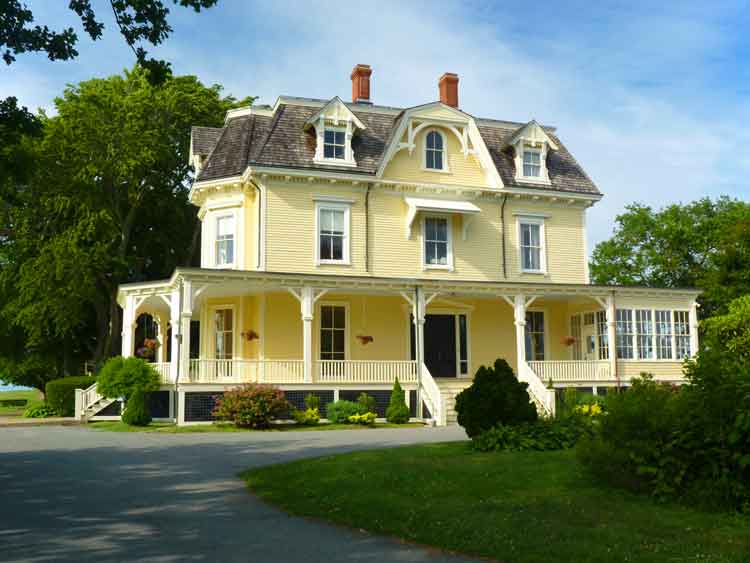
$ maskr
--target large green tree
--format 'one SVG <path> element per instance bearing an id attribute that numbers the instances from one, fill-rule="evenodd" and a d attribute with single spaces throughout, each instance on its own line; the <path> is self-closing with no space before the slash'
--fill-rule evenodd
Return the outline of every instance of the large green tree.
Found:
<path id="1" fill-rule="evenodd" d="M 725 311 L 728 303 L 734 298 L 750 293 L 750 204 L 736 199 L 721 197 L 715 200 L 704 198 L 688 204 L 673 204 L 657 210 L 645 205 L 635 204 L 627 206 L 626 212 L 618 216 L 612 238 L 598 244 L 593 253 L 590 271 L 593 283 L 675 288 L 684 287 L 697 287 L 705 291 L 701 297 L 703 317 Z"/>
<path id="2" fill-rule="evenodd" d="M 188 164 L 190 128 L 193 124 L 221 125 L 226 109 L 253 101 L 222 97 L 220 86 L 205 87 L 194 76 L 172 77 L 155 86 L 148 78 L 148 71 L 138 68 L 121 76 L 86 81 L 70 87 L 55 101 L 57 116 L 40 118 L 43 128 L 42 137 L 26 137 L 36 165 L 31 178 L 2 184 L 0 200 L 7 232 L 0 240 L 0 323 L 7 328 L 0 335 L 0 379 L 39 386 L 41 380 L 71 372 L 82 359 L 102 360 L 118 350 L 121 322 L 115 294 L 119 283 L 168 277 L 176 266 L 190 264 L 196 248 L 191 243 L 199 226 L 194 208 L 186 201 L 191 170 Z"/>

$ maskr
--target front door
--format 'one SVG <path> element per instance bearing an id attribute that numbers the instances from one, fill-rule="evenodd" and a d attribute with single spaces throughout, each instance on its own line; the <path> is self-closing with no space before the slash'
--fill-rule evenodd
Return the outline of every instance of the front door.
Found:
<path id="1" fill-rule="evenodd" d="M 425 316 L 424 335 L 424 362 L 433 377 L 456 377 L 456 367 L 457 363 L 456 350 L 456 323 L 454 315 L 439 315 L 429 314 Z"/>

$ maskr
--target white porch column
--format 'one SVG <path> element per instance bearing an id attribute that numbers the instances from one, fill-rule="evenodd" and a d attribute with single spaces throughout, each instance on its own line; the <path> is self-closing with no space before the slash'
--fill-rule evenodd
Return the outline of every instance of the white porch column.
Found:
<path id="1" fill-rule="evenodd" d="M 129 357 L 134 355 L 134 347 L 135 325 L 136 320 L 135 313 L 135 296 L 128 294 L 125 298 L 125 305 L 123 308 L 121 340 L 122 345 L 121 354 L 124 357 Z"/>
<path id="2" fill-rule="evenodd" d="M 699 333 L 698 310 L 699 304 L 695 301 L 692 302 L 689 312 L 690 345 L 690 352 L 692 358 L 698 353 L 699 347 Z"/>
<path id="3" fill-rule="evenodd" d="M 171 291 L 170 304 L 170 323 L 172 331 L 170 345 L 170 370 L 171 378 L 174 383 L 177 379 L 179 360 L 178 352 L 180 337 L 180 289 L 175 289 Z"/>
<path id="4" fill-rule="evenodd" d="M 617 356 L 616 333 L 616 310 L 614 293 L 606 297 L 606 310 L 607 332 L 610 369 L 611 376 L 615 378 L 619 382 L 617 374 Z"/>
<path id="5" fill-rule="evenodd" d="M 312 336 L 314 313 L 314 288 L 305 286 L 301 288 L 300 298 L 301 310 L 301 315 L 303 323 L 303 353 L 304 375 L 304 383 L 313 383 L 313 365 Z"/>
<path id="6" fill-rule="evenodd" d="M 190 325 L 192 318 L 193 296 L 191 281 L 183 280 L 182 309 L 180 316 L 180 352 L 179 356 L 180 366 L 180 379 L 184 381 L 189 379 L 190 347 Z"/>
<path id="7" fill-rule="evenodd" d="M 156 356 L 156 362 L 162 363 L 166 362 L 166 342 L 168 331 L 168 318 L 161 314 L 160 313 L 156 318 L 158 329 L 157 339 L 158 345 Z"/>
<path id="8" fill-rule="evenodd" d="M 417 366 L 417 375 L 418 379 L 417 394 L 416 415 L 419 419 L 423 417 L 422 382 L 422 365 L 424 361 L 424 331 L 426 308 L 426 302 L 424 292 L 420 287 L 416 287 L 414 299 L 412 303 L 412 313 L 414 326 L 415 342 L 415 359 Z M 436 413 L 431 413 L 433 418 L 437 416 Z"/>
<path id="9" fill-rule="evenodd" d="M 516 329 L 516 351 L 517 355 L 516 378 L 520 377 L 526 363 L 525 356 L 526 355 L 525 342 L 526 310 L 526 298 L 522 295 L 516 295 L 513 302 L 514 310 L 514 322 Z"/>

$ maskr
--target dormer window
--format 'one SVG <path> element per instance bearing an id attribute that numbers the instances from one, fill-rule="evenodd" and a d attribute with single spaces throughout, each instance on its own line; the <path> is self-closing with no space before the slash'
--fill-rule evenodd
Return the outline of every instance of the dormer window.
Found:
<path id="1" fill-rule="evenodd" d="M 357 166 L 352 142 L 356 132 L 364 130 L 365 126 L 339 98 L 335 97 L 306 121 L 304 126 L 306 130 L 315 129 L 315 152 L 313 158 L 315 164 L 353 167 Z"/>
<path id="2" fill-rule="evenodd" d="M 529 178 L 537 178 L 541 176 L 541 154 L 539 150 L 525 149 L 523 155 L 523 176 Z"/>
<path id="3" fill-rule="evenodd" d="M 547 166 L 547 158 L 551 151 L 559 150 L 557 145 L 551 136 L 535 121 L 531 121 L 517 130 L 506 145 L 514 151 L 515 180 L 521 183 L 526 182 L 536 184 L 551 184 L 550 175 Z"/>
<path id="4" fill-rule="evenodd" d="M 345 159 L 346 149 L 346 131 L 342 129 L 338 129 L 326 128 L 324 134 L 324 159 Z"/>
<path id="5" fill-rule="evenodd" d="M 445 170 L 445 142 L 442 134 L 434 130 L 428 132 L 426 136 L 425 149 L 425 168 L 429 170 L 437 170 L 441 171 Z"/>

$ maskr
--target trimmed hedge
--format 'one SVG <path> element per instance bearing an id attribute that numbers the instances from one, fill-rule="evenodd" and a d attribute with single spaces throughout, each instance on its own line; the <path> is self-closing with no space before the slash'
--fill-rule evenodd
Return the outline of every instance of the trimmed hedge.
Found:
<path id="1" fill-rule="evenodd" d="M 61 416 L 70 417 L 74 415 L 75 405 L 75 389 L 86 389 L 96 382 L 96 378 L 92 376 L 73 376 L 52 380 L 47 383 L 45 388 L 46 402 L 53 410 Z"/>

